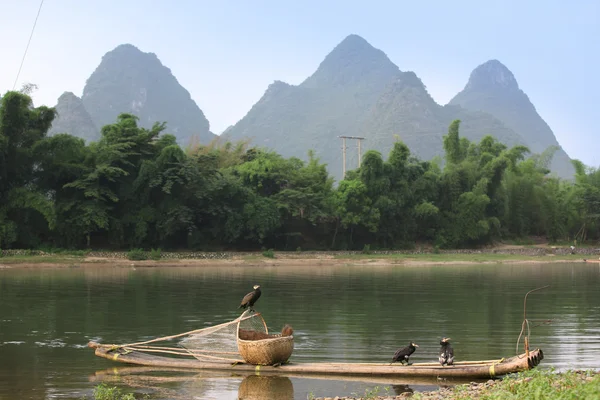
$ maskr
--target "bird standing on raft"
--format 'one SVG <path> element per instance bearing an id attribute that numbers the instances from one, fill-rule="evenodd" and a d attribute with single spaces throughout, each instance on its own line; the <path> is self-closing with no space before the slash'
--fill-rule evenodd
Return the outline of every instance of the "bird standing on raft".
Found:
<path id="1" fill-rule="evenodd" d="M 442 366 L 447 365 L 449 366 L 453 364 L 454 357 L 454 353 L 453 349 L 450 344 L 450 338 L 445 337 L 440 341 L 441 349 L 440 347 L 439 361 Z"/>
<path id="2" fill-rule="evenodd" d="M 397 350 L 394 355 L 391 363 L 398 362 L 398 361 L 402 364 L 406 361 L 407 365 L 409 365 L 409 359 L 410 355 L 412 355 L 419 346 L 415 343 L 410 341 L 409 345 L 403 348 Z"/>
<path id="3" fill-rule="evenodd" d="M 253 287 L 254 291 L 250 292 L 244 296 L 239 307 L 244 309 L 248 308 L 253 311 L 255 311 L 253 307 L 257 300 L 260 298 L 261 294 L 260 285 L 254 285 Z"/>

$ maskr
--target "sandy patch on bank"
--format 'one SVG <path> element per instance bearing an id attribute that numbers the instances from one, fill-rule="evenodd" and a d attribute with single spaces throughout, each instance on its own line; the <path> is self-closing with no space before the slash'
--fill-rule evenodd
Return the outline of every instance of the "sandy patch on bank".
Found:
<path id="1" fill-rule="evenodd" d="M 288 267 L 301 266 L 305 267 L 316 266 L 352 266 L 356 265 L 363 266 L 389 266 L 393 265 L 416 266 L 439 265 L 469 265 L 492 264 L 533 264 L 556 263 L 574 263 L 583 262 L 583 258 L 578 260 L 574 259 L 558 259 L 553 256 L 541 256 L 535 259 L 504 259 L 480 261 L 476 260 L 425 260 L 417 258 L 337 258 L 333 255 L 320 254 L 316 255 L 278 255 L 274 258 L 267 258 L 258 254 L 254 256 L 236 256 L 224 259 L 174 259 L 134 261 L 121 258 L 97 257 L 86 257 L 80 260 L 74 259 L 69 259 L 53 262 L 44 262 L 40 260 L 32 263 L 16 262 L 12 263 L 8 260 L 0 265 L 0 269 L 11 268 L 73 268 L 92 267 L 96 268 L 133 267 L 169 267 L 232 266 L 246 267 L 259 266 L 275 266 Z"/>

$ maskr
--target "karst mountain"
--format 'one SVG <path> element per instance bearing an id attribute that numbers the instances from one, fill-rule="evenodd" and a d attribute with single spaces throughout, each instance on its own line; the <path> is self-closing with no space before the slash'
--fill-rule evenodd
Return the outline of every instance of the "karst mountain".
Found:
<path id="1" fill-rule="evenodd" d="M 508 68 L 495 59 L 476 67 L 464 89 L 446 105 L 436 103 L 416 73 L 401 70 L 385 54 L 358 35 L 349 35 L 327 54 L 314 73 L 297 86 L 275 80 L 243 118 L 223 132 L 222 139 L 233 141 L 250 138 L 252 144 L 274 150 L 286 157 L 295 156 L 305 160 L 310 149 L 327 165 L 331 174 L 339 180 L 342 174 L 342 143 L 339 136 L 363 136 L 362 150 L 378 150 L 386 158 L 395 140 L 403 140 L 415 155 L 426 160 L 443 155 L 442 141 L 452 120 L 461 119 L 461 135 L 475 141 L 490 134 L 509 146 L 525 144 L 535 153 L 541 153 L 551 146 L 558 146 L 550 168 L 560 177 L 571 178 L 574 171 L 568 156 L 558 143 L 552 131 L 539 114 Z M 216 137 L 210 130 L 208 120 L 187 91 L 153 53 L 144 53 L 133 45 L 125 44 L 117 47 L 103 56 L 99 65 L 87 81 L 80 99 L 72 93 L 62 94 L 57 105 L 59 115 L 50 133 L 68 132 L 90 141 L 99 139 L 101 126 L 115 122 L 118 113 L 127 112 L 139 116 L 141 126 L 151 127 L 154 122 L 167 122 L 167 133 L 175 134 L 181 146 L 186 146 L 196 137 L 200 143 L 207 143 Z M 356 142 L 349 140 L 347 144 L 347 169 L 357 168 L 358 162 Z"/>

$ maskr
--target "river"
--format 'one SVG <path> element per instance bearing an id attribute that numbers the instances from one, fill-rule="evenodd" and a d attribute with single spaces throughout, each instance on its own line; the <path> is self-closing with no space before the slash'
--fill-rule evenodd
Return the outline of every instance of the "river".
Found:
<path id="1" fill-rule="evenodd" d="M 0 399 L 91 399 L 93 387 L 103 382 L 135 394 L 148 393 L 152 399 L 168 398 L 226 399 L 271 397 L 275 392 L 282 398 L 306 399 L 312 396 L 360 395 L 378 386 L 380 394 L 410 391 L 433 390 L 446 383 L 433 381 L 401 381 L 329 380 L 292 377 L 238 376 L 210 373 L 139 372 L 122 364 L 99 358 L 86 345 L 91 339 L 105 343 L 129 343 L 183 332 L 232 320 L 241 314 L 237 308 L 242 297 L 258 282 L 264 291 L 256 306 L 272 330 L 277 331 L 286 323 L 294 327 L 295 347 L 291 361 L 389 362 L 395 350 L 412 340 L 420 345 L 410 361 L 417 362 L 436 361 L 441 336 L 452 337 L 457 360 L 491 359 L 514 355 L 523 317 L 523 297 L 528 290 L 547 285 L 551 286 L 528 296 L 528 319 L 533 320 L 552 320 L 531 329 L 531 348 L 541 347 L 546 355 L 539 368 L 600 368 L 600 264 L 500 264 L 441 266 L 325 266 L 303 267 L 273 266 L 245 266 L 70 268 L 55 269 L 13 268 L 0 269 Z"/>

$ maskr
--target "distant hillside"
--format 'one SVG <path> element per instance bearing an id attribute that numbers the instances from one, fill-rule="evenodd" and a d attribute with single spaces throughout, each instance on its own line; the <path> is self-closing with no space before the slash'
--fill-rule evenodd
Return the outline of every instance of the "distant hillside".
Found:
<path id="1" fill-rule="evenodd" d="M 517 81 L 511 71 L 498 60 L 491 60 L 475 68 L 471 74 L 469 80 L 464 89 L 449 102 L 450 105 L 459 105 L 466 109 L 487 112 L 502 120 L 505 124 L 520 135 L 533 152 L 541 153 L 550 146 L 560 146 L 552 130 L 537 112 L 527 95 L 519 87 Z M 550 168 L 561 177 L 573 177 L 574 169 L 567 154 L 561 147 L 555 154 Z"/>
<path id="2" fill-rule="evenodd" d="M 53 123 L 48 133 L 50 135 L 61 133 L 67 133 L 84 139 L 87 141 L 92 141 L 97 140 L 100 136 L 100 131 L 95 125 L 80 98 L 70 92 L 65 92 L 59 97 L 57 105 L 55 107 L 58 114 Z"/>
<path id="3" fill-rule="evenodd" d="M 182 146 L 188 145 L 192 136 L 198 136 L 201 143 L 207 143 L 216 136 L 209 130 L 209 121 L 191 97 L 188 91 L 180 85 L 169 69 L 162 64 L 155 54 L 142 52 L 133 45 L 124 44 L 105 54 L 100 64 L 87 81 L 83 91 L 82 102 L 97 128 L 114 122 L 119 114 L 125 112 L 131 113 L 139 117 L 141 126 L 148 128 L 155 122 L 167 122 L 167 132 L 175 135 Z"/>
<path id="4" fill-rule="evenodd" d="M 515 145 L 523 142 L 523 138 L 507 127 L 499 120 L 486 113 L 469 111 L 460 107 L 450 106 L 443 107 L 436 103 L 427 91 L 421 80 L 412 72 L 400 72 L 394 81 L 388 85 L 370 111 L 368 119 L 362 124 L 361 129 L 369 140 L 368 147 L 377 149 L 387 156 L 395 135 L 408 145 L 412 152 L 423 159 L 430 159 L 436 156 L 443 156 L 443 135 L 445 135 L 452 120 L 461 119 L 461 135 L 478 141 L 487 134 L 492 134 L 508 145 Z"/>
<path id="5" fill-rule="evenodd" d="M 359 36 L 350 35 L 336 47 L 323 61 L 315 73 L 298 86 L 293 86 L 278 80 L 270 85 L 263 96 L 252 108 L 245 117 L 224 133 L 222 137 L 235 140 L 247 137 L 254 138 L 252 143 L 274 149 L 286 157 L 295 156 L 305 159 L 309 149 L 315 149 L 317 154 L 324 161 L 330 164 L 330 171 L 338 177 L 341 166 L 340 140 L 337 135 L 357 135 L 361 132 L 356 128 L 367 118 L 370 109 L 386 86 L 399 71 L 383 52 L 374 48 Z"/>
<path id="6" fill-rule="evenodd" d="M 366 138 L 362 148 L 380 150 L 386 159 L 397 134 L 415 154 L 424 159 L 442 154 L 442 136 L 447 133 L 449 123 L 456 118 L 462 118 L 461 133 L 471 139 L 478 139 L 490 133 L 509 145 L 526 142 L 521 136 L 492 115 L 482 112 L 475 112 L 455 106 L 442 107 L 431 98 L 421 80 L 412 72 L 403 72 L 382 52 L 357 35 L 350 35 L 329 53 L 313 75 L 296 87 L 279 81 L 270 85 L 264 95 L 238 123 L 228 129 L 222 136 L 235 141 L 247 137 L 252 138 L 254 144 L 271 148 L 286 156 L 296 156 L 304 159 L 309 149 L 315 149 L 316 155 L 329 165 L 329 170 L 338 180 L 341 176 L 342 167 L 341 142 L 338 135 L 361 136 Z M 357 164 L 357 152 L 355 143 L 348 141 L 347 169 L 355 168 Z"/>

